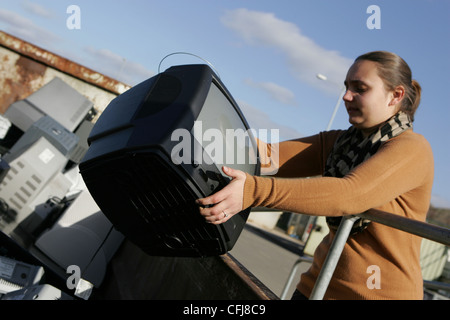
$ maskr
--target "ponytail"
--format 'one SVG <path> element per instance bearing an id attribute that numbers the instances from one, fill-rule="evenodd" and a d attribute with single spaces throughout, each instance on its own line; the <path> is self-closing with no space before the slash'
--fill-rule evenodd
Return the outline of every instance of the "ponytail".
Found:
<path id="1" fill-rule="evenodd" d="M 420 85 L 416 80 L 412 80 L 410 88 L 410 90 L 407 90 L 407 100 L 410 100 L 408 101 L 403 101 L 402 104 L 401 110 L 408 114 L 410 117 L 412 122 L 413 120 L 414 122 L 414 115 L 416 111 L 419 106 L 421 98 L 421 92 L 422 90 Z"/>

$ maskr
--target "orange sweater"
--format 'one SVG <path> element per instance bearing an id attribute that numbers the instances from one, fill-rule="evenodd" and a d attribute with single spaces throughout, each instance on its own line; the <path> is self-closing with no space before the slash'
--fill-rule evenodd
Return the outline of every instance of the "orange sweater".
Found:
<path id="1" fill-rule="evenodd" d="M 431 148 L 427 141 L 420 135 L 409 129 L 402 134 L 384 143 L 372 157 L 354 169 L 343 178 L 321 177 L 307 179 L 299 178 L 322 174 L 328 156 L 336 139 L 341 131 L 324 132 L 311 137 L 279 143 L 279 169 L 276 176 L 256 177 L 247 174 L 244 190 L 244 207 L 264 206 L 270 208 L 312 215 L 337 216 L 360 213 L 373 208 L 424 221 L 429 208 L 434 170 L 433 158 Z M 372 222 L 366 230 L 349 238 L 345 246 L 324 298 L 329 299 L 423 299 L 423 283 L 419 259 L 421 238 L 390 227 Z M 313 263 L 309 270 L 303 274 L 297 287 L 304 295 L 309 296 L 312 290 L 335 234 L 331 230 L 315 251 Z M 381 288 L 375 288 L 367 284 L 373 274 L 373 266 L 377 266 Z"/>

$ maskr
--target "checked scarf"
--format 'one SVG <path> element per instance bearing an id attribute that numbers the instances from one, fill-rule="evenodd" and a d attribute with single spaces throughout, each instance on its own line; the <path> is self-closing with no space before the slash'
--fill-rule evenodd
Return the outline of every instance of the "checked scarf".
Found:
<path id="1" fill-rule="evenodd" d="M 341 135 L 336 142 L 333 147 L 332 153 L 328 157 L 323 176 L 335 177 L 342 178 L 354 168 L 375 154 L 382 143 L 390 139 L 399 135 L 412 127 L 412 121 L 406 113 L 401 111 L 395 115 L 380 126 L 377 131 L 365 138 L 360 130 L 352 126 Z M 350 234 L 355 234 L 364 230 L 371 223 L 366 219 L 359 218 L 354 224 Z M 326 217 L 327 223 L 330 229 L 337 230 L 343 217 Z"/>

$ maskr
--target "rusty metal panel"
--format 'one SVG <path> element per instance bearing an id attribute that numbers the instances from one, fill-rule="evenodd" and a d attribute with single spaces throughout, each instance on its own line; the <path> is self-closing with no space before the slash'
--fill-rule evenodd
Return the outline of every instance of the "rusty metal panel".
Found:
<path id="1" fill-rule="evenodd" d="M 99 114 L 103 111 L 111 100 L 116 96 L 128 90 L 130 86 L 62 57 L 47 51 L 32 44 L 12 36 L 0 30 L 0 113 L 4 113 L 9 106 L 14 102 L 25 98 L 51 80 L 56 76 L 61 78 L 93 102 L 95 107 Z"/>

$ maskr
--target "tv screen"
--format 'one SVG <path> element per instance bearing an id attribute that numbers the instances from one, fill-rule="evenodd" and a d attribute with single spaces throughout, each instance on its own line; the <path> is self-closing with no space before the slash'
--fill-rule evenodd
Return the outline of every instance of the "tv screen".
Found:
<path id="1" fill-rule="evenodd" d="M 80 172 L 92 196 L 102 211 L 122 234 L 150 255 L 163 256 L 207 256 L 223 254 L 232 249 L 246 222 L 249 212 L 249 208 L 220 225 L 207 224 L 199 212 L 195 200 L 218 191 L 231 181 L 222 173 L 221 166 L 226 165 L 256 175 L 260 174 L 260 165 L 254 136 L 237 104 L 222 82 L 207 65 L 183 65 L 173 67 L 139 84 L 112 100 L 94 126 L 88 139 L 89 147 L 80 165 Z"/>

